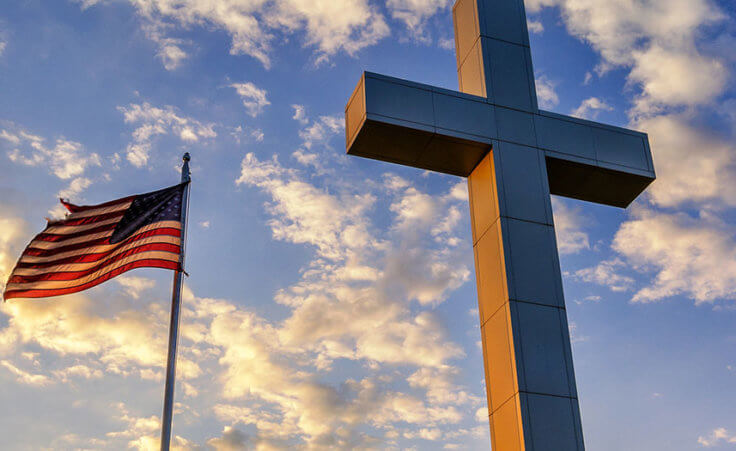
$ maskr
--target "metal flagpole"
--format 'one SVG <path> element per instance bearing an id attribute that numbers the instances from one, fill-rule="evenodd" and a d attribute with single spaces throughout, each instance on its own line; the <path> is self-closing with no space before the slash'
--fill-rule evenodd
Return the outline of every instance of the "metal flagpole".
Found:
<path id="1" fill-rule="evenodd" d="M 175 374 L 181 299 L 182 279 L 185 257 L 188 200 L 190 185 L 187 185 L 182 194 L 181 225 L 181 250 L 179 260 L 179 267 L 174 274 L 172 296 L 166 376 L 164 406 L 162 422 L 161 443 L 161 451 L 169 451 L 171 438 L 175 381 Z M 181 183 L 191 182 L 189 165 L 190 157 L 189 153 L 184 153 L 183 158 L 183 165 L 181 175 Z"/>

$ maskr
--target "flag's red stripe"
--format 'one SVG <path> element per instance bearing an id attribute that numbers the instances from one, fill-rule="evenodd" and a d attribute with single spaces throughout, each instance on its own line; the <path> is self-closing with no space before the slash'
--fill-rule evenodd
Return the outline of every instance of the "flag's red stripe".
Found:
<path id="1" fill-rule="evenodd" d="M 17 263 L 16 268 L 31 269 L 41 269 L 62 264 L 79 263 L 88 263 L 102 260 L 120 249 L 120 247 L 116 247 L 105 252 L 84 254 L 77 255 L 60 259 L 47 262 L 36 263 L 22 262 Z M 170 243 L 150 243 L 145 245 L 158 246 L 178 246 Z M 147 237 L 143 237 L 129 242 L 120 243 L 126 245 Z M 168 250 L 163 248 L 159 250 Z M 155 251 L 160 249 L 151 249 Z"/>
<path id="2" fill-rule="evenodd" d="M 108 224 L 74 233 L 64 234 L 56 234 L 43 232 L 37 235 L 34 240 L 50 242 L 61 242 L 70 239 L 98 233 L 110 230 L 114 230 L 118 223 L 114 223 L 112 224 Z"/>
<path id="3" fill-rule="evenodd" d="M 110 212 L 97 215 L 84 217 L 80 218 L 74 218 L 64 219 L 57 221 L 50 222 L 48 226 L 76 226 L 89 224 L 103 221 L 117 217 L 122 217 L 126 210 L 117 210 L 119 211 Z"/>
<path id="4" fill-rule="evenodd" d="M 136 254 L 124 259 L 103 267 L 103 269 L 87 276 L 67 281 L 43 281 L 24 283 L 10 283 L 5 286 L 6 291 L 41 289 L 51 289 L 82 285 L 94 280 L 107 273 L 135 261 L 152 259 L 159 260 L 173 261 L 175 262 L 179 260 L 179 255 L 168 252 L 154 251 L 144 252 L 145 253 Z"/>
<path id="5" fill-rule="evenodd" d="M 22 256 L 33 256 L 40 257 L 51 256 L 59 253 L 72 251 L 86 248 L 92 246 L 105 244 L 109 244 L 109 237 L 104 237 L 76 244 L 49 249 L 45 249 L 29 247 L 23 252 Z"/>
<path id="6" fill-rule="evenodd" d="M 22 256 L 30 256 L 43 257 L 56 255 L 62 253 L 86 248 L 98 245 L 109 244 L 109 237 L 105 237 L 89 241 L 51 249 L 28 248 L 23 252 Z M 181 233 L 179 229 L 166 227 L 162 227 L 141 233 L 128 238 L 120 243 L 122 245 L 143 238 L 158 235 L 168 235 L 180 237 Z"/>
<path id="7" fill-rule="evenodd" d="M 129 265 L 138 261 L 144 261 L 148 262 L 155 261 L 165 261 L 174 263 L 178 263 L 178 256 L 166 253 L 166 256 L 140 254 L 139 256 L 134 256 L 124 262 L 120 262 L 106 271 L 96 274 L 91 277 L 69 281 L 52 281 L 23 284 L 9 284 L 5 287 L 7 292 L 40 290 L 46 291 L 84 286 L 93 283 L 111 273 L 115 273 L 120 268 L 127 268 Z"/>
<path id="8" fill-rule="evenodd" d="M 57 296 L 61 295 L 74 293 L 88 289 L 130 270 L 142 267 L 154 267 L 174 270 L 178 269 L 178 262 L 156 259 L 146 259 L 132 262 L 103 275 L 96 279 L 87 283 L 74 287 L 51 289 L 11 290 L 4 294 L 4 299 L 21 298 L 36 298 Z"/>
<path id="9" fill-rule="evenodd" d="M 57 271 L 34 275 L 15 275 L 10 278 L 7 283 L 26 283 L 42 281 L 57 281 L 72 280 L 87 276 L 96 272 L 111 264 L 135 254 L 148 251 L 157 251 L 170 252 L 175 255 L 179 255 L 180 251 L 180 246 L 165 243 L 154 243 L 136 247 L 125 251 L 110 258 L 90 268 L 80 271 L 69 271 L 63 272 Z"/>
<path id="10" fill-rule="evenodd" d="M 83 211 L 87 211 L 93 209 L 112 206 L 126 202 L 130 202 L 134 200 L 138 195 L 134 195 L 100 204 L 88 206 L 80 206 L 72 204 L 62 201 L 62 203 L 70 212 L 75 213 Z"/>

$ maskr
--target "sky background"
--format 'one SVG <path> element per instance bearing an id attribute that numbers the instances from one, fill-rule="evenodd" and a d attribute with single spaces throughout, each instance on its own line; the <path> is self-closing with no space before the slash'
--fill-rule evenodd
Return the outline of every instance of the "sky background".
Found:
<path id="1" fill-rule="evenodd" d="M 345 156 L 343 110 L 363 69 L 452 89 L 457 87 L 450 0 L 57 0 L 2 1 L 0 31 L 0 288 L 26 243 L 45 226 L 44 218 L 61 214 L 56 198 L 92 204 L 177 183 L 182 152 L 192 153 L 192 186 L 184 309 L 182 317 L 174 431 L 179 449 L 489 449 L 489 440 L 465 179 Z M 627 211 L 557 197 L 553 201 L 586 444 L 590 450 L 726 450 L 736 448 L 736 95 L 736 7 L 731 0 L 526 0 L 539 104 L 544 109 L 649 132 L 658 180 Z M 140 268 L 86 292 L 47 300 L 14 300 L 0 305 L 0 449 L 158 449 L 171 279 L 171 272 Z"/>

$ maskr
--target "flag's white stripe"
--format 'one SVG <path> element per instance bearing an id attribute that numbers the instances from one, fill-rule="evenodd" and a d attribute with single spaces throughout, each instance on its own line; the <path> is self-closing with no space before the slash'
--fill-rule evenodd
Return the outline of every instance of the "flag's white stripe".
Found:
<path id="1" fill-rule="evenodd" d="M 123 214 L 121 213 L 120 215 L 103 221 L 88 224 L 78 225 L 67 225 L 69 226 L 61 225 L 49 227 L 41 233 L 63 235 L 74 233 L 77 233 L 107 225 L 119 222 L 122 218 Z"/>
<path id="2" fill-rule="evenodd" d="M 86 254 L 106 252 L 126 243 L 124 241 L 114 244 L 91 245 L 91 246 L 47 256 L 39 256 L 23 255 L 19 262 L 28 263 L 41 263 L 53 261 L 73 256 Z M 152 230 L 162 228 L 171 228 L 180 229 L 182 224 L 178 221 L 160 221 L 141 228 L 136 231 L 135 235 Z"/>
<path id="3" fill-rule="evenodd" d="M 165 244 L 180 245 L 180 238 L 168 235 L 159 235 L 135 241 L 128 244 L 117 249 L 104 259 L 92 262 L 59 264 L 42 268 L 17 268 L 13 271 L 12 275 L 28 276 L 58 272 L 82 271 L 101 264 L 130 249 L 150 244 L 156 244 L 160 243 Z"/>
<path id="4" fill-rule="evenodd" d="M 129 200 L 119 204 L 111 205 L 78 212 L 71 213 L 64 218 L 66 220 L 71 220 L 90 217 L 114 212 L 119 211 L 126 210 L 131 204 L 133 200 Z"/>
<path id="5" fill-rule="evenodd" d="M 61 247 L 95 240 L 111 236 L 115 229 L 112 229 L 108 231 L 96 233 L 92 233 L 73 238 L 60 242 L 53 242 L 34 239 L 29 245 L 28 248 L 41 249 L 53 249 Z"/>
<path id="6" fill-rule="evenodd" d="M 71 280 L 55 281 L 42 281 L 26 283 L 11 283 L 6 285 L 5 291 L 20 290 L 43 289 L 59 289 L 78 286 L 91 282 L 108 273 L 120 267 L 133 262 L 145 259 L 155 259 L 176 262 L 179 260 L 179 255 L 175 253 L 159 251 L 144 252 L 130 256 L 110 264 L 87 276 Z"/>

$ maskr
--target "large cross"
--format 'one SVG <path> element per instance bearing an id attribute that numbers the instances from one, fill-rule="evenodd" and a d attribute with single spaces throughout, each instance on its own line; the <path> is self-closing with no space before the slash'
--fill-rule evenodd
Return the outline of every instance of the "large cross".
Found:
<path id="1" fill-rule="evenodd" d="M 473 242 L 492 446 L 495 451 L 520 450 L 583 451 L 584 445 L 550 197 L 550 193 L 625 208 L 656 178 L 646 134 L 538 110 L 523 0 L 456 0 L 453 10 L 459 92 L 365 72 L 346 106 L 347 153 L 468 178 Z"/>

